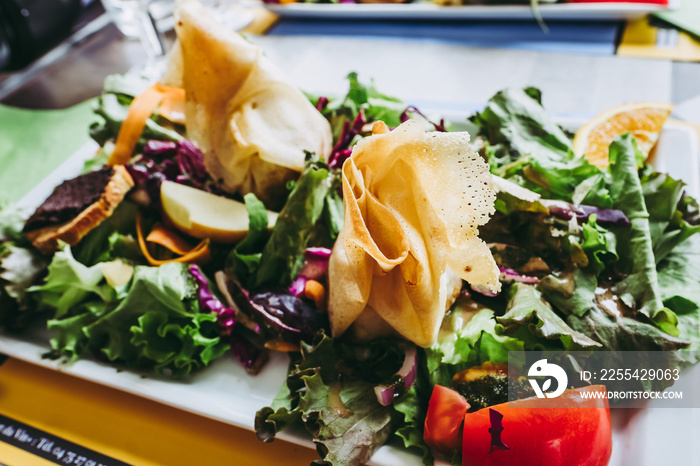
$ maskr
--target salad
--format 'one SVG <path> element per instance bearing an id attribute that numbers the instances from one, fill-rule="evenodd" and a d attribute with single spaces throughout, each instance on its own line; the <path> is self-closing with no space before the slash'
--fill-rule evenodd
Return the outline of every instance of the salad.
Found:
<path id="1" fill-rule="evenodd" d="M 542 415 L 530 386 L 507 369 L 508 351 L 668 351 L 674 369 L 693 365 L 700 340 L 699 208 L 680 181 L 652 169 L 631 133 L 613 139 L 603 169 L 572 149 L 572 136 L 546 113 L 538 89 L 505 89 L 492 97 L 485 108 L 465 121 L 475 134 L 470 144 L 468 135 L 349 75 L 347 96 L 307 96 L 290 84 L 256 47 L 219 25 L 198 2 L 181 2 L 176 13 L 177 46 L 160 84 L 129 76 L 110 76 L 94 110 L 102 119 L 89 130 L 102 147 L 80 176 L 62 183 L 33 213 L 6 207 L 0 211 L 0 327 L 16 333 L 43 321 L 50 332 L 51 357 L 74 359 L 88 356 L 118 367 L 183 379 L 223 358 L 236 358 L 253 378 L 275 351 L 289 354 L 288 377 L 270 407 L 260 407 L 255 420 L 257 438 L 266 443 L 287 426 L 303 424 L 317 446 L 320 464 L 364 464 L 383 443 L 398 442 L 431 464 L 436 456 L 460 464 L 556 464 L 561 453 L 573 464 L 606 465 L 612 449 L 608 400 L 596 398 L 573 410 L 567 403 L 601 386 L 567 386 L 560 406 Z M 519 400 L 509 404 L 508 392 L 516 392 Z"/>

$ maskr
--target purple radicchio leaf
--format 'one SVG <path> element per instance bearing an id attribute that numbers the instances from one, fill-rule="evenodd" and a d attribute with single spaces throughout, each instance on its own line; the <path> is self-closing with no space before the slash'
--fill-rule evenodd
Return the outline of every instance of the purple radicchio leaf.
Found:
<path id="1" fill-rule="evenodd" d="M 259 324 L 262 332 L 268 334 L 270 339 L 279 339 L 291 343 L 298 343 L 302 341 L 311 342 L 318 329 L 323 328 L 328 329 L 329 327 L 327 315 L 310 305 L 300 298 L 292 295 L 286 290 L 275 290 L 252 294 L 233 279 L 228 279 L 227 285 L 228 292 L 242 313 Z"/>
<path id="2" fill-rule="evenodd" d="M 189 178 L 198 182 L 199 183 L 203 183 L 206 179 L 208 175 L 204 163 L 203 153 L 189 140 L 182 140 L 179 144 L 176 160 L 181 173 L 181 174 L 189 176 Z"/>
<path id="3" fill-rule="evenodd" d="M 517 272 L 513 269 L 499 266 L 500 275 L 499 278 L 501 282 L 505 283 L 514 282 L 518 282 L 528 284 L 538 284 L 540 280 L 538 277 L 532 276 L 522 275 Z"/>
<path id="4" fill-rule="evenodd" d="M 160 208 L 160 185 L 165 179 L 221 195 L 225 194 L 210 178 L 204 165 L 204 158 L 202 153 L 191 141 L 185 140 L 177 142 L 153 140 L 148 140 L 145 146 L 142 155 L 134 161 L 125 166 L 134 179 L 136 187 L 134 191 L 136 200 L 142 204 Z"/>
<path id="5" fill-rule="evenodd" d="M 564 220 L 570 220 L 575 217 L 580 221 L 585 222 L 591 215 L 596 214 L 598 224 L 614 224 L 624 226 L 630 226 L 630 222 L 622 210 L 600 208 L 593 206 L 573 204 L 564 201 L 554 200 L 541 200 L 540 202 L 549 210 L 550 214 Z"/>
<path id="6" fill-rule="evenodd" d="M 441 118 L 440 123 L 434 123 L 415 106 L 408 106 L 400 116 L 400 121 L 403 123 L 411 118 L 411 114 L 415 114 L 419 116 L 425 120 L 432 125 L 435 129 L 435 131 L 442 132 L 447 132 L 444 118 Z"/>
<path id="7" fill-rule="evenodd" d="M 328 273 L 328 266 L 331 250 L 327 248 L 319 247 L 312 247 L 307 249 L 304 253 L 305 261 L 304 265 L 297 278 L 293 281 L 288 290 L 293 296 L 301 296 L 304 292 L 307 280 L 325 281 Z"/>
<path id="8" fill-rule="evenodd" d="M 236 310 L 232 307 L 228 307 L 212 294 L 208 280 L 199 267 L 193 264 L 188 269 L 196 282 L 200 312 L 211 312 L 216 314 L 218 323 L 222 330 L 222 334 L 229 336 L 231 351 L 248 372 L 254 374 L 258 372 L 268 359 L 267 351 L 260 344 L 256 344 L 253 340 L 255 336 L 243 325 L 238 325 Z"/>
<path id="9" fill-rule="evenodd" d="M 327 107 L 329 103 L 329 99 L 327 97 L 321 96 L 318 100 L 316 104 L 316 108 L 319 112 L 323 112 Z"/>
<path id="10" fill-rule="evenodd" d="M 351 155 L 352 151 L 350 145 L 357 135 L 361 134 L 363 128 L 367 123 L 367 119 L 363 110 L 361 108 L 352 124 L 348 121 L 344 122 L 338 139 L 331 153 L 328 164 L 330 168 L 341 168 L 346 159 Z"/>
<path id="11" fill-rule="evenodd" d="M 191 264 L 189 270 L 194 279 L 197 286 L 198 300 L 200 307 L 200 312 L 210 312 L 217 315 L 217 321 L 226 334 L 230 334 L 236 323 L 235 316 L 235 310 L 226 306 L 217 298 L 213 295 L 210 288 L 208 279 L 204 275 L 198 265 Z"/>

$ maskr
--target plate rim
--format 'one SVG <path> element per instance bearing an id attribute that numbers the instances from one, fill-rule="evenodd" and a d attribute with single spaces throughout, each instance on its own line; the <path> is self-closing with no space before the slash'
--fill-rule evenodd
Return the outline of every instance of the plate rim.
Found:
<path id="1" fill-rule="evenodd" d="M 534 20 L 532 11 L 529 5 L 477 5 L 443 6 L 431 3 L 370 3 L 366 4 L 346 3 L 330 4 L 304 3 L 271 4 L 263 3 L 264 8 L 283 17 L 295 17 L 337 19 L 421 19 L 444 20 L 511 19 Z M 614 2 L 596 3 L 569 3 L 541 4 L 538 8 L 543 20 L 606 20 L 634 19 L 653 13 L 678 10 L 682 0 L 669 0 L 667 5 L 644 3 Z"/>

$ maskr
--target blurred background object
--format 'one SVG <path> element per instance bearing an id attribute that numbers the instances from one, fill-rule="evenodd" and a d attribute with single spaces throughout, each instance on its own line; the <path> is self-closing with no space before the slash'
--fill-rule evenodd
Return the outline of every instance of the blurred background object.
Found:
<path id="1" fill-rule="evenodd" d="M 172 18 L 174 0 L 102 0 L 102 4 L 110 18 L 126 38 L 139 39 L 148 57 L 153 58 L 165 54 L 166 50 L 163 37 L 163 31 L 172 29 L 172 21 L 166 26 L 158 23 Z"/>
<path id="2" fill-rule="evenodd" d="M 173 29 L 174 23 L 172 15 L 176 0 L 100 0 L 111 20 L 125 37 L 139 40 L 149 59 L 159 57 L 167 53 L 167 45 L 164 34 Z M 240 2 L 236 0 L 203 0 L 202 3 L 215 12 L 222 23 L 234 30 L 242 29 L 253 20 L 253 14 L 234 7 Z"/>
<path id="3" fill-rule="evenodd" d="M 21 68 L 57 44 L 69 35 L 82 7 L 81 0 L 0 0 L 0 70 L 12 70 Z"/>

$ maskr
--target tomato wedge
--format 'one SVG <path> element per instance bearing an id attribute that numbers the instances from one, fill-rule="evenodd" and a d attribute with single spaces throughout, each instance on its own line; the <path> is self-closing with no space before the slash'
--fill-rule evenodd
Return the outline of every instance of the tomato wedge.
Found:
<path id="1" fill-rule="evenodd" d="M 462 437 L 461 430 L 469 405 L 465 398 L 454 390 L 443 386 L 436 385 L 432 392 L 426 417 L 424 429 L 424 440 L 429 447 L 445 453 L 454 452 L 460 450 Z"/>
<path id="2" fill-rule="evenodd" d="M 604 466 L 608 464 L 612 449 L 612 437 L 608 399 L 581 398 L 581 392 L 605 392 L 605 387 L 599 385 L 568 390 L 555 399 L 530 398 L 501 404 L 466 414 L 464 420 L 462 453 L 464 466 L 494 466 L 498 465 L 519 466 Z"/>

